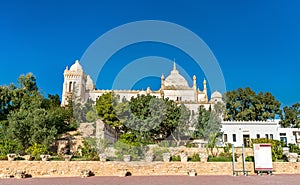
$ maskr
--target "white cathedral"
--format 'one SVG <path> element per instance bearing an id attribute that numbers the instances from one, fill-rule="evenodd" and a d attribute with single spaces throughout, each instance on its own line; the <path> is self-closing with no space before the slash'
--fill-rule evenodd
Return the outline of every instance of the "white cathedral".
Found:
<path id="1" fill-rule="evenodd" d="M 81 65 L 77 59 L 74 64 L 68 70 L 68 66 L 64 71 L 64 79 L 62 95 L 62 106 L 68 105 L 68 98 L 72 92 L 78 97 L 84 102 L 85 102 L 89 99 L 96 101 L 99 97 L 105 93 L 112 91 L 119 96 L 121 100 L 125 98 L 125 99 L 129 100 L 133 97 L 137 97 L 139 95 L 148 95 L 155 96 L 159 98 L 168 98 L 178 103 L 182 103 L 194 113 L 198 112 L 198 106 L 203 105 L 207 110 L 211 105 L 212 109 L 216 102 L 222 101 L 222 94 L 217 91 L 213 92 L 209 100 L 207 90 L 206 84 L 206 80 L 204 78 L 203 85 L 203 90 L 200 90 L 197 86 L 196 75 L 193 76 L 193 86 L 191 87 L 189 86 L 187 81 L 179 72 L 176 68 L 175 61 L 174 63 L 173 69 L 167 77 L 161 76 L 161 86 L 159 90 L 151 90 L 149 86 L 146 91 L 142 90 L 100 90 L 96 89 L 94 83 L 89 75 L 85 74 Z"/>

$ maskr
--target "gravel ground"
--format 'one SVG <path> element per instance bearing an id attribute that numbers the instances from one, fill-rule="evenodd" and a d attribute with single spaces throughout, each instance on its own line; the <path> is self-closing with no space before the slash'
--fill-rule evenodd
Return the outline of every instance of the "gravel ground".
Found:
<path id="1" fill-rule="evenodd" d="M 254 175 L 245 177 L 245 176 L 201 176 L 192 177 L 186 176 L 140 176 L 118 177 L 91 177 L 87 178 L 73 177 L 57 177 L 42 178 L 10 179 L 0 179 L 0 185 L 101 185 L 165 185 L 228 185 L 296 185 L 300 184 L 300 174 L 298 175 L 280 175 L 266 176 L 268 175 L 258 176 Z"/>

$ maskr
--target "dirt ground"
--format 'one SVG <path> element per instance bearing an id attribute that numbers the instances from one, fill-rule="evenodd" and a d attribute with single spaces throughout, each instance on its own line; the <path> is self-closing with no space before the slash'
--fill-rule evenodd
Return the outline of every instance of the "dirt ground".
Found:
<path id="1" fill-rule="evenodd" d="M 118 177 L 90 177 L 86 178 L 74 177 L 61 177 L 37 178 L 15 179 L 0 179 L 0 184 L 3 185 L 101 185 L 165 185 L 228 185 L 295 185 L 300 184 L 300 174 L 295 175 L 280 175 L 266 176 L 268 175 L 258 176 L 255 175 L 251 176 L 236 176 L 238 177 L 230 176 L 198 176 L 194 177 L 184 176 L 140 176 Z"/>

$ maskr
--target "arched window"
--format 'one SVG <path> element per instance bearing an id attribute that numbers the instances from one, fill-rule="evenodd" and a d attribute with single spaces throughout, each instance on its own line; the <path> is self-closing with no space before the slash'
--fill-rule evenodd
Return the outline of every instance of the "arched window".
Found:
<path id="1" fill-rule="evenodd" d="M 69 91 L 67 92 L 71 92 L 72 90 L 72 82 L 69 82 Z"/>
<path id="2" fill-rule="evenodd" d="M 76 82 L 74 82 L 73 85 L 73 91 L 77 90 L 76 89 Z"/>

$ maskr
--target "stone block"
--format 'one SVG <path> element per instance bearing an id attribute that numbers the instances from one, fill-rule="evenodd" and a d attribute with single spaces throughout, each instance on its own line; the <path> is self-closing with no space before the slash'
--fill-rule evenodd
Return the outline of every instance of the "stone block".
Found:
<path id="1" fill-rule="evenodd" d="M 18 179 L 25 178 L 26 176 L 25 175 L 25 171 L 21 170 L 17 170 L 14 176 L 14 177 Z"/>
<path id="2" fill-rule="evenodd" d="M 87 169 L 83 169 L 85 170 L 81 170 L 80 177 L 85 178 L 90 176 L 91 175 L 91 171 Z"/>
<path id="3" fill-rule="evenodd" d="M 8 160 L 9 161 L 14 161 L 17 157 L 17 155 L 15 154 L 7 154 Z"/>
<path id="4" fill-rule="evenodd" d="M 123 155 L 123 158 L 124 162 L 130 162 L 131 160 L 131 155 Z"/>
<path id="5" fill-rule="evenodd" d="M 166 162 L 170 162 L 171 154 L 169 153 L 163 153 L 163 161 Z"/>
<path id="6" fill-rule="evenodd" d="M 49 155 L 40 155 L 40 157 L 42 160 L 43 161 L 48 161 L 49 160 L 51 156 Z"/>
<path id="7" fill-rule="evenodd" d="M 189 170 L 188 171 L 188 175 L 191 176 L 196 176 L 197 174 L 195 169 L 191 169 Z"/>

